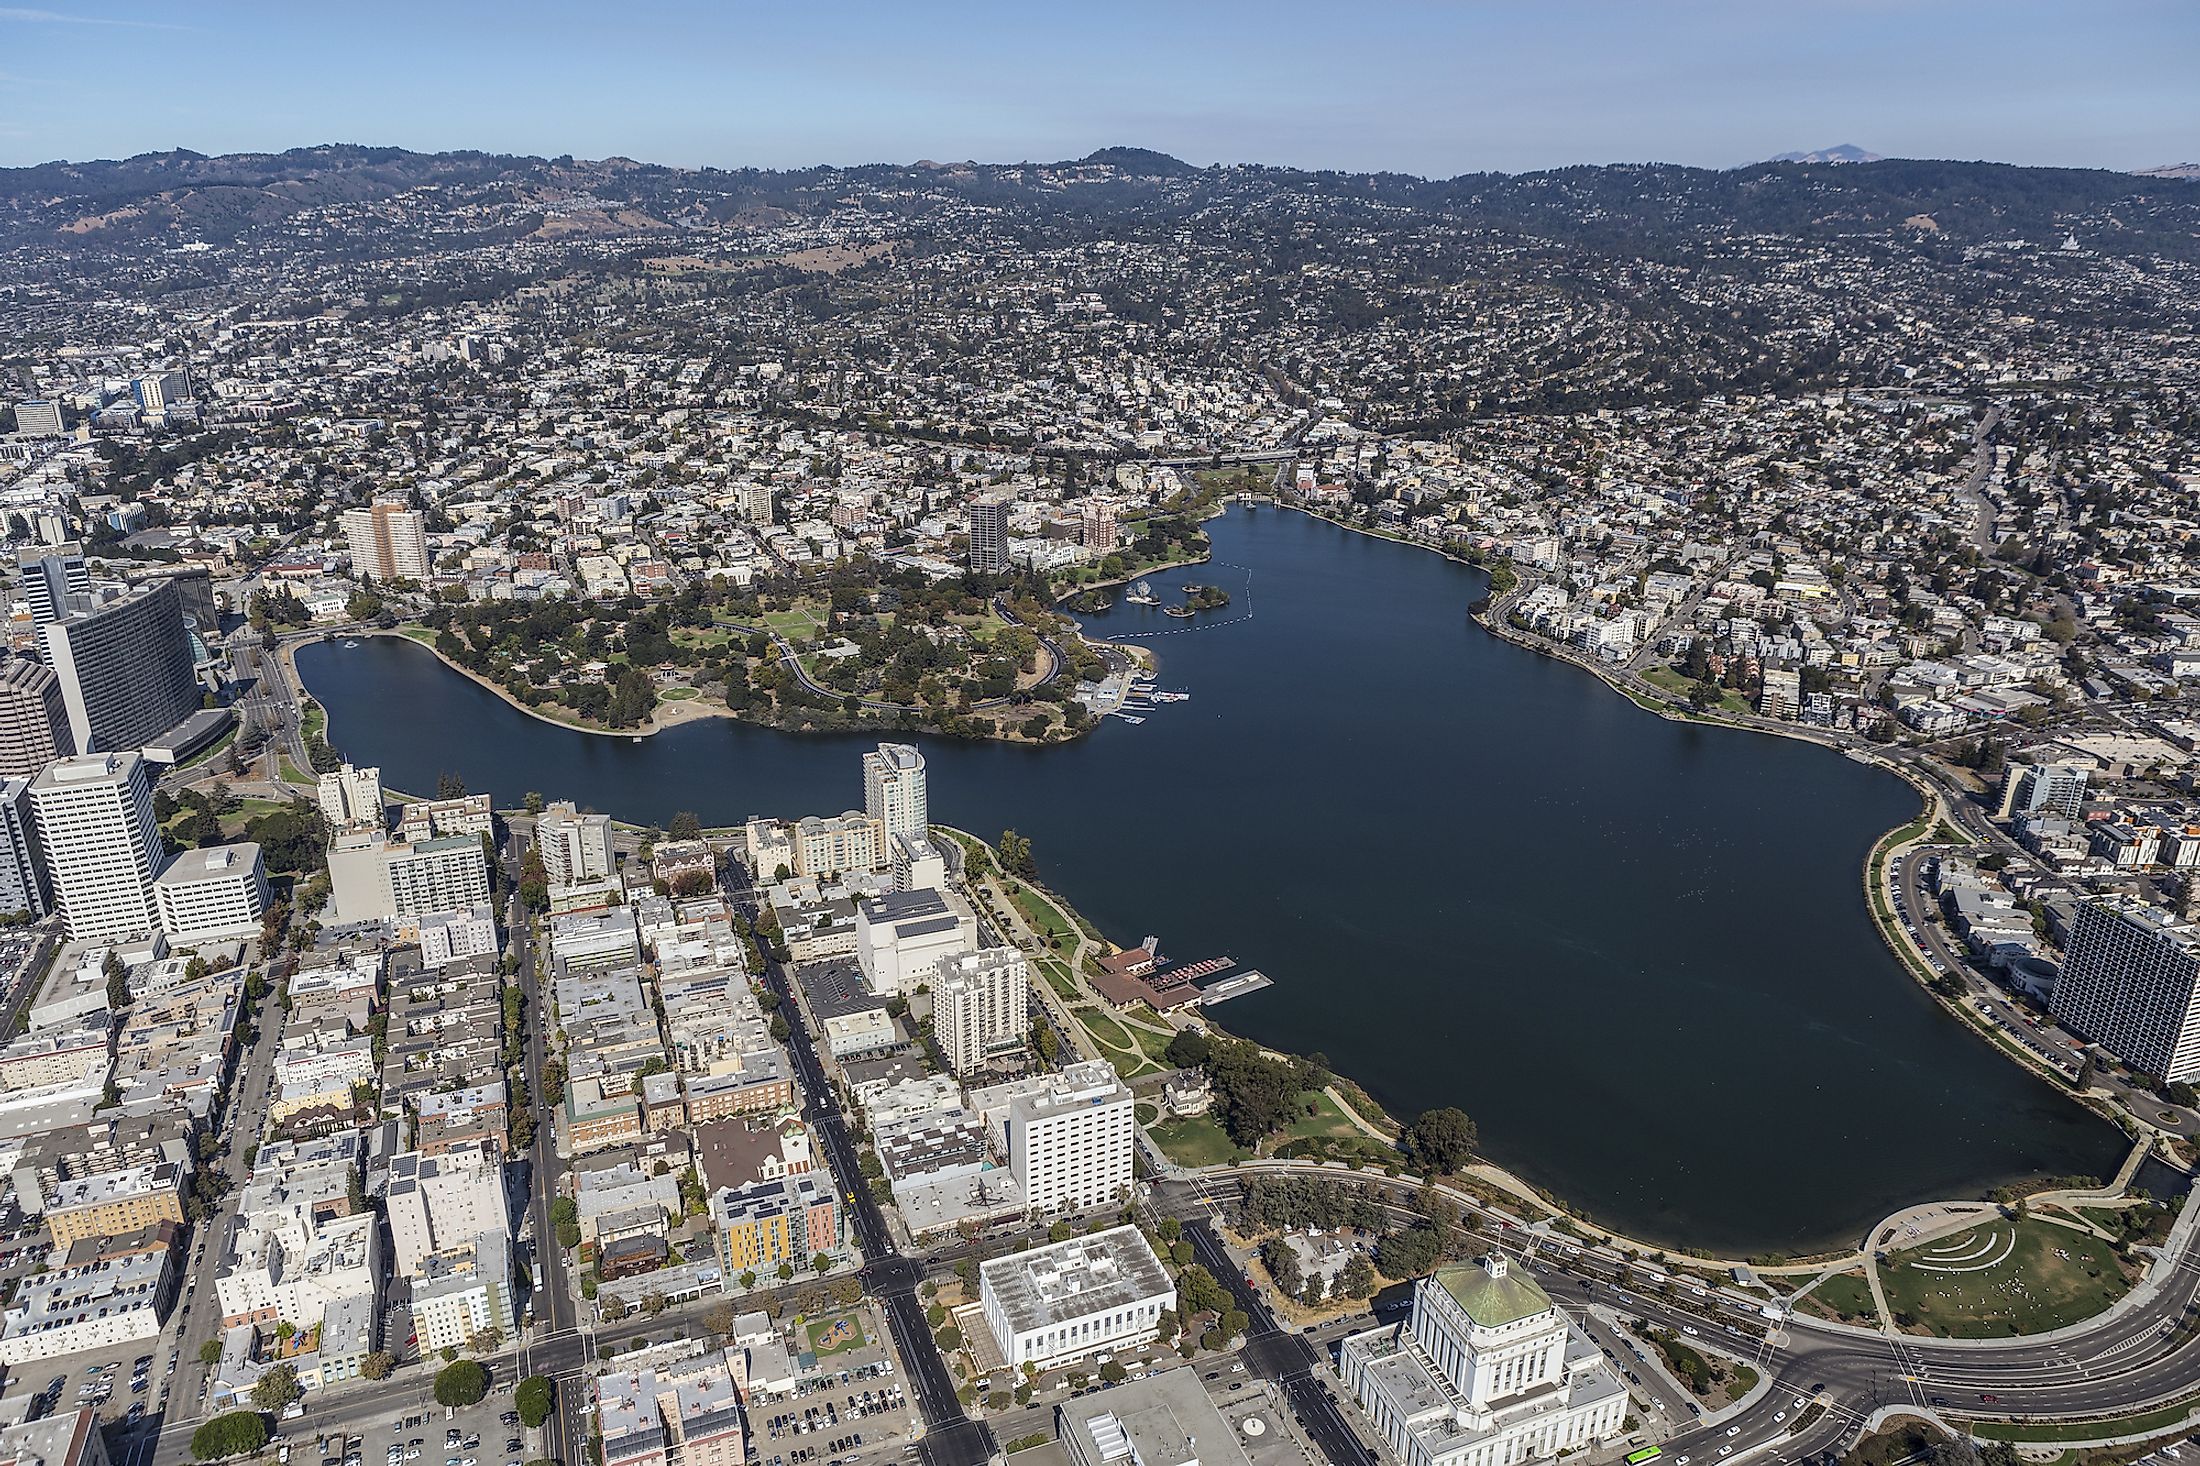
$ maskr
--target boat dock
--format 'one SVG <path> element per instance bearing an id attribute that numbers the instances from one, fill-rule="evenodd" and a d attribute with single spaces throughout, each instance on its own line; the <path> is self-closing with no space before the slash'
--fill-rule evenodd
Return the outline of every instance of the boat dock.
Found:
<path id="1" fill-rule="evenodd" d="M 1199 1001 L 1202 1007 L 1211 1007 L 1219 1003 L 1273 986 L 1272 980 L 1256 970 L 1250 969 L 1224 979 L 1201 990 Z"/>

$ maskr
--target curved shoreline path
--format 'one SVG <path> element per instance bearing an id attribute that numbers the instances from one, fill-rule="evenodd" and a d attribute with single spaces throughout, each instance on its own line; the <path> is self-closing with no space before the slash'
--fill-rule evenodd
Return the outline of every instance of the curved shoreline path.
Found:
<path id="1" fill-rule="evenodd" d="M 1137 727 L 1109 723 L 1078 742 L 1045 748 L 924 738 L 934 819 L 989 838 L 1008 827 L 1031 839 L 1045 881 L 1118 942 L 1153 934 L 1177 961 L 1228 954 L 1276 983 L 1218 1011 L 1226 1027 L 1283 1050 L 1321 1053 L 1395 1115 L 1455 1104 L 1477 1120 L 1490 1158 L 1614 1231 L 1736 1256 L 1844 1247 L 1896 1210 L 2037 1175 L 2110 1175 L 2124 1139 L 1966 1033 L 1905 975 L 1872 926 L 1860 872 L 1873 845 L 1918 812 L 1905 781 L 1820 746 L 1659 718 L 1575 669 L 1494 636 L 1468 618 L 1485 578 L 1430 551 L 1264 508 L 1209 521 L 1214 557 L 1258 575 L 1260 613 L 1223 636 L 1176 636 L 1167 643 L 1168 680 L 1195 696 Z M 687 808 L 711 824 L 842 810 L 860 801 L 860 756 L 876 735 L 792 735 L 718 719 L 671 728 L 641 743 L 572 735 L 522 716 L 420 650 L 384 638 L 353 649 L 309 647 L 297 659 L 348 757 L 381 765 L 393 787 L 428 786 L 446 768 L 512 802 L 530 789 L 656 824 Z M 1083 618 L 1103 640 L 1158 620 L 1114 609 Z"/>

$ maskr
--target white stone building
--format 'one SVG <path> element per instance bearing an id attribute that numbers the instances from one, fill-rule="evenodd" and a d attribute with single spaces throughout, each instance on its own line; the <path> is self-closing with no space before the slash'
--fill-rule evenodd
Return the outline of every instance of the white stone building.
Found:
<path id="1" fill-rule="evenodd" d="M 1629 1398 L 1595 1344 L 1574 1326 L 1530 1277 L 1513 1273 L 1503 1255 L 1493 1253 L 1478 1263 L 1447 1266 L 1417 1284 L 1408 1322 L 1351 1336 L 1341 1347 L 1339 1365 L 1343 1383 L 1404 1466 L 1506 1466 L 1581 1451 L 1621 1432 Z"/>

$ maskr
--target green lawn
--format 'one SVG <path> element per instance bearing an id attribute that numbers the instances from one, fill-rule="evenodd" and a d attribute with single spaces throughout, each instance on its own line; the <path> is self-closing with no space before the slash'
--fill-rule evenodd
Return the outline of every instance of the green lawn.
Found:
<path id="1" fill-rule="evenodd" d="M 700 695 L 696 688 L 683 686 L 672 686 L 661 689 L 659 693 L 659 701 L 672 702 L 691 700 Z"/>
<path id="2" fill-rule="evenodd" d="M 1089 1005 L 1072 1009 L 1074 1014 L 1103 1045 L 1125 1051 L 1132 1051 L 1136 1047 L 1128 1034 L 1112 1017 Z"/>
<path id="3" fill-rule="evenodd" d="M 1649 668 L 1641 673 L 1642 680 L 1685 698 L 1693 683 L 1686 675 L 1670 667 Z M 1722 689 L 1719 701 L 1713 705 L 1716 710 L 1732 713 L 1748 714 L 1756 711 L 1742 694 L 1730 689 Z"/>
<path id="4" fill-rule="evenodd" d="M 400 634 L 421 644 L 432 647 L 438 634 L 434 629 L 415 623 L 408 623 L 397 628 Z"/>
<path id="5" fill-rule="evenodd" d="M 313 740 L 324 736 L 327 722 L 325 710 L 315 701 L 309 698 L 303 702 L 301 712 L 301 736 L 310 745 Z"/>
<path id="6" fill-rule="evenodd" d="M 288 759 L 287 755 L 279 755 L 280 778 L 284 782 L 311 788 L 318 786 L 318 776 L 302 772 Z"/>
<path id="7" fill-rule="evenodd" d="M 1974 1434 L 1985 1439 L 2018 1443 L 2037 1443 L 2046 1444 L 2148 1434 L 2166 1431 L 2183 1423 L 2200 1404 L 2200 1396 L 2193 1396 L 2142 1414 L 2083 1423 L 2061 1424 L 2023 1424 L 1992 1422 L 1973 1422 L 1971 1428 Z"/>
<path id="8" fill-rule="evenodd" d="M 797 642 L 814 638 L 823 631 L 826 619 L 816 611 L 807 607 L 799 607 L 791 610 L 768 612 L 761 619 L 773 631 L 790 642 Z"/>
<path id="9" fill-rule="evenodd" d="M 1012 901 L 1035 932 L 1050 945 L 1059 941 L 1073 948 L 1075 940 L 1075 928 L 1065 915 L 1049 900 L 1031 887 L 1019 881 L 1012 881 L 1008 887 Z"/>
<path id="10" fill-rule="evenodd" d="M 1364 1135 L 1326 1094 L 1318 1090 L 1301 1094 L 1299 1113 L 1284 1133 L 1293 1139 L 1344 1138 Z M 1311 1116 L 1305 1112 L 1310 1103 L 1314 1112 Z"/>
<path id="11" fill-rule="evenodd" d="M 1082 996 L 1066 966 L 1060 962 L 1048 959 L 1040 959 L 1037 965 L 1050 986 L 1065 1002 L 1074 1003 L 1079 1002 Z"/>
<path id="12" fill-rule="evenodd" d="M 1890 1308 L 1940 1336 L 1961 1338 L 2003 1337 L 2044 1332 L 2096 1316 L 2127 1291 L 2129 1284 L 2110 1248 L 2102 1240 L 2029 1216 L 2014 1222 L 1997 1219 L 1954 1236 L 1891 1254 L 1879 1275 Z"/>
<path id="13" fill-rule="evenodd" d="M 672 628 L 669 634 L 671 640 L 682 646 L 715 648 L 724 646 L 736 634 L 728 628 L 720 627 L 698 628 L 681 626 Z"/>
<path id="14" fill-rule="evenodd" d="M 1803 1297 L 1802 1304 L 1814 1301 L 1840 1318 L 1869 1321 L 1876 1317 L 1876 1310 L 1867 1281 L 1861 1273 L 1845 1273 L 1822 1281 Z"/>
<path id="15" fill-rule="evenodd" d="M 1217 1123 L 1206 1117 L 1173 1119 L 1151 1127 L 1149 1132 L 1156 1143 L 1170 1159 L 1183 1166 L 1192 1167 L 1240 1162 L 1251 1158 L 1250 1154 L 1235 1145 Z"/>

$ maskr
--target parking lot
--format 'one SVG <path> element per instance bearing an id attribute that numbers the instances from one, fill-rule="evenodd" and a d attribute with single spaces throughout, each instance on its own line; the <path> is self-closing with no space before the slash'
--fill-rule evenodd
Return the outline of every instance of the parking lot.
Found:
<path id="1" fill-rule="evenodd" d="M 865 1307 L 848 1315 L 859 1322 L 861 1342 L 818 1355 L 813 1370 L 798 1377 L 792 1393 L 753 1399 L 749 1409 L 754 1459 L 762 1466 L 820 1466 L 826 1462 L 886 1451 L 896 1454 L 911 1435 L 916 1416 L 874 1310 Z"/>
<path id="2" fill-rule="evenodd" d="M 452 1411 L 433 1402 L 431 1380 L 424 1379 L 398 1390 L 387 1415 L 373 1423 L 323 1430 L 315 1425 L 311 1396 L 304 1417 L 283 1424 L 276 1448 L 281 1466 L 520 1466 L 539 1455 L 519 1425 L 512 1404 L 509 1367 L 494 1373 L 490 1392 L 478 1405 Z"/>

